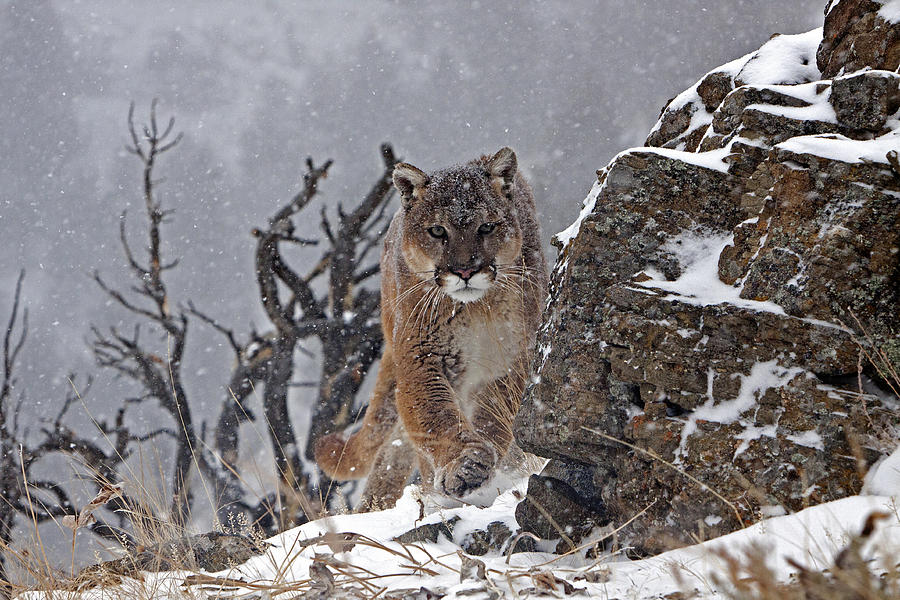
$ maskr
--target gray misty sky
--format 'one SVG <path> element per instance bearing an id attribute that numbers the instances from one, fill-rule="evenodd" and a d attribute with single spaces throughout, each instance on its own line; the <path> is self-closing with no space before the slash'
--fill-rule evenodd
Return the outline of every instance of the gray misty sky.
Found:
<path id="1" fill-rule="evenodd" d="M 30 337 L 18 379 L 32 417 L 44 415 L 64 398 L 68 372 L 99 375 L 88 404 L 98 413 L 119 403 L 128 388 L 98 372 L 85 345 L 89 324 L 125 326 L 133 321 L 105 299 L 87 275 L 97 268 L 110 284 L 128 285 L 118 237 L 119 213 L 128 208 L 129 232 L 141 236 L 140 164 L 125 152 L 127 107 L 133 99 L 139 122 L 147 113 L 151 97 L 159 97 L 161 116 L 175 116 L 185 141 L 159 164 L 161 199 L 177 213 L 164 231 L 166 256 L 183 260 L 168 282 L 176 302 L 191 301 L 242 332 L 254 321 L 263 326 L 252 265 L 254 243 L 249 233 L 297 190 L 305 156 L 336 161 L 319 200 L 331 206 L 358 200 L 380 170 L 378 143 L 390 140 L 403 158 L 426 170 L 465 160 L 510 144 L 534 185 L 546 239 L 574 219 L 598 169 L 623 148 L 641 144 L 665 102 L 714 67 L 757 48 L 774 33 L 798 33 L 821 25 L 825 0 L 584 0 L 433 2 L 370 0 L 363 2 L 307 1 L 185 0 L 1 0 L 0 13 L 0 317 L 7 320 L 16 274 L 26 267 L 24 299 L 30 312 Z M 198 323 L 190 332 L 186 375 L 191 403 L 210 421 L 216 417 L 232 358 L 220 338 Z M 315 234 L 318 206 L 298 233 Z M 298 388 L 296 405 L 313 395 Z M 134 248 L 142 248 L 143 238 L 133 237 Z"/>

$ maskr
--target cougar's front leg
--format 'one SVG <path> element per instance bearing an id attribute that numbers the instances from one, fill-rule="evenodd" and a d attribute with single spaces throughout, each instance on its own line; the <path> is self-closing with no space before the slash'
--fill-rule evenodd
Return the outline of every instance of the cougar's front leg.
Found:
<path id="1" fill-rule="evenodd" d="M 405 376 L 397 378 L 397 408 L 410 439 L 422 455 L 432 463 L 435 472 L 434 484 L 438 491 L 457 497 L 477 488 L 489 478 L 498 459 L 497 452 L 476 433 L 456 402 L 453 391 L 437 357 L 414 355 L 410 361 L 417 367 L 406 370 Z"/>
<path id="2" fill-rule="evenodd" d="M 472 419 L 473 428 L 478 435 L 491 443 L 501 458 L 507 453 L 513 441 L 513 424 L 524 394 L 528 372 L 528 356 L 523 353 L 504 376 L 482 386 L 475 395 L 475 404 Z"/>
<path id="3" fill-rule="evenodd" d="M 391 508 L 401 496 L 404 488 L 415 468 L 417 459 L 416 453 L 405 432 L 401 423 L 397 422 L 392 430 L 383 442 L 375 459 L 357 508 L 357 512 L 364 512 Z"/>

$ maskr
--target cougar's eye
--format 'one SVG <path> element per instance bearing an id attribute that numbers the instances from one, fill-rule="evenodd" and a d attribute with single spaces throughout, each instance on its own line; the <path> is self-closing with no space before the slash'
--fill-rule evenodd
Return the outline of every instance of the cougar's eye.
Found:
<path id="1" fill-rule="evenodd" d="M 435 225 L 427 229 L 427 231 L 432 237 L 436 238 L 441 239 L 446 237 L 447 233 L 446 229 L 444 227 L 439 225 Z"/>
<path id="2" fill-rule="evenodd" d="M 478 227 L 478 233 L 482 235 L 487 235 L 491 233 L 495 230 L 496 223 L 484 223 Z"/>

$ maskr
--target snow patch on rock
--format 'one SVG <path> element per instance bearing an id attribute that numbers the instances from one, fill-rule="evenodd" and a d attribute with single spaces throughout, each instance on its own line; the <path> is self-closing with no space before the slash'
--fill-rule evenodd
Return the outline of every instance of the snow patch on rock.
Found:
<path id="1" fill-rule="evenodd" d="M 877 461 L 869 470 L 865 478 L 862 493 L 870 495 L 896 496 L 900 497 L 900 446 L 893 453 Z"/>
<path id="2" fill-rule="evenodd" d="M 869 162 L 889 165 L 887 154 L 892 151 L 900 151 L 900 130 L 896 129 L 880 137 L 872 140 L 854 140 L 840 134 L 830 134 L 803 136 L 794 137 L 777 145 L 776 148 L 798 154 L 807 154 L 847 163 L 858 163 Z"/>
<path id="3" fill-rule="evenodd" d="M 900 23 L 900 0 L 889 0 L 884 3 L 878 14 L 880 17 L 889 23 Z"/>
<path id="4" fill-rule="evenodd" d="M 711 370 L 708 372 L 707 401 L 702 405 L 690 413 L 683 427 L 679 447 L 675 455 L 677 464 L 687 451 L 688 438 L 697 431 L 697 423 L 702 420 L 726 424 L 738 422 L 745 428 L 737 437 L 741 442 L 734 454 L 734 459 L 745 451 L 751 442 L 765 436 L 774 438 L 778 425 L 764 426 L 757 426 L 749 419 L 742 418 L 745 414 L 758 407 L 759 400 L 770 389 L 783 387 L 798 375 L 805 371 L 798 367 L 787 368 L 780 366 L 776 360 L 755 363 L 748 375 L 736 374 L 742 381 L 736 398 L 724 401 L 717 401 L 713 396 L 713 381 L 717 373 Z"/>
<path id="5" fill-rule="evenodd" d="M 590 192 L 583 202 L 581 211 L 576 220 L 565 229 L 557 233 L 553 238 L 558 242 L 562 248 L 566 247 L 572 239 L 578 235 L 583 220 L 592 213 L 595 207 L 597 197 L 605 186 L 599 182 L 595 182 Z"/>
<path id="6" fill-rule="evenodd" d="M 779 35 L 772 38 L 753 54 L 735 78 L 744 84 L 797 84 L 810 82 L 820 79 L 821 75 L 816 65 L 816 53 L 823 36 L 823 28 L 817 28 L 805 33 L 790 35 Z"/>
<path id="7" fill-rule="evenodd" d="M 751 310 L 785 315 L 784 309 L 773 302 L 749 300 L 740 297 L 741 288 L 723 283 L 718 276 L 718 264 L 719 256 L 724 248 L 733 243 L 733 233 L 714 233 L 703 231 L 686 231 L 666 241 L 661 249 L 676 256 L 683 269 L 681 276 L 672 282 L 662 278 L 661 274 L 654 272 L 645 273 L 651 278 L 636 284 L 648 288 L 671 292 L 665 299 L 700 306 L 706 306 L 720 304 L 730 304 Z"/>

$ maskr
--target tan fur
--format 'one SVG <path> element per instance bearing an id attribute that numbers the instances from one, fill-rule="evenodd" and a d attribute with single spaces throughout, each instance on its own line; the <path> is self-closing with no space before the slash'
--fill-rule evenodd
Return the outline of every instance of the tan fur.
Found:
<path id="1" fill-rule="evenodd" d="M 417 463 L 424 483 L 439 492 L 458 498 L 486 483 L 499 465 L 521 460 L 522 453 L 513 443 L 511 426 L 529 375 L 530 353 L 546 293 L 547 277 L 531 188 L 517 170 L 516 155 L 506 147 L 491 157 L 482 157 L 467 164 L 427 174 L 406 163 L 398 164 L 393 177 L 403 201 L 388 230 L 382 255 L 382 322 L 385 350 L 372 399 L 360 430 L 345 441 L 340 433 L 324 437 L 316 446 L 316 459 L 323 470 L 336 480 L 369 476 L 361 509 L 381 508 L 396 499 Z"/>

